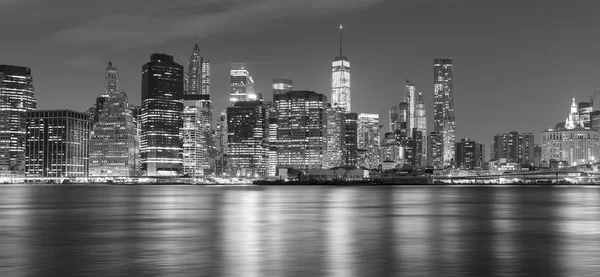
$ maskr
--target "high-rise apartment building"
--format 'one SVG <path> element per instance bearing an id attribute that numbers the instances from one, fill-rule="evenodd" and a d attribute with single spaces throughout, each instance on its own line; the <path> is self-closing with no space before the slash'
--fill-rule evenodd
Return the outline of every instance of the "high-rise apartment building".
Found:
<path id="1" fill-rule="evenodd" d="M 427 144 L 428 148 L 427 155 L 427 160 L 429 165 L 437 169 L 445 168 L 443 161 L 443 137 L 441 133 L 437 132 L 432 132 L 428 135 Z"/>
<path id="2" fill-rule="evenodd" d="M 69 110 L 38 110 L 28 112 L 26 122 L 26 139 L 27 141 L 25 165 L 26 176 L 39 177 L 83 177 L 88 176 L 89 162 L 89 144 L 91 129 L 91 124 L 88 114 Z"/>
<path id="3" fill-rule="evenodd" d="M 300 169 L 323 168 L 326 154 L 327 142 L 327 98 L 325 95 L 310 91 L 292 91 L 285 94 L 274 95 L 274 101 L 277 109 L 278 127 L 278 168 L 291 168 Z"/>
<path id="4" fill-rule="evenodd" d="M 258 96 L 254 92 L 254 81 L 248 70 L 246 68 L 246 63 L 232 63 L 230 73 L 230 86 L 231 90 L 230 95 L 230 102 L 232 106 L 236 102 L 249 101 L 253 101 L 258 100 Z"/>
<path id="5" fill-rule="evenodd" d="M 344 108 L 338 106 L 334 107 L 328 106 L 326 110 L 326 122 L 327 126 L 326 131 L 326 151 L 324 164 L 323 168 L 330 168 L 343 165 L 344 125 L 345 120 L 344 118 L 345 112 Z"/>
<path id="6" fill-rule="evenodd" d="M 266 176 L 268 173 L 268 146 L 267 142 L 269 129 L 268 120 L 268 110 L 262 101 L 240 101 L 235 103 L 233 107 L 227 107 L 227 128 L 228 132 L 227 145 L 227 150 L 229 174 L 235 176 L 244 176 L 251 177 Z"/>
<path id="7" fill-rule="evenodd" d="M 342 154 L 343 166 L 356 166 L 358 161 L 358 147 L 357 142 L 358 120 L 358 113 L 345 113 L 344 116 L 344 120 L 342 132 L 343 139 L 342 148 L 343 149 Z"/>
<path id="8" fill-rule="evenodd" d="M 535 143 L 533 133 L 528 133 L 520 134 L 516 131 L 511 132 L 498 134 L 494 136 L 494 146 L 492 154 L 494 160 L 498 160 L 504 158 L 511 162 L 515 162 L 521 164 L 534 164 L 534 149 Z"/>
<path id="9" fill-rule="evenodd" d="M 6 65 L 0 65 L 0 175 L 6 177 L 24 176 L 25 164 L 26 137 L 25 139 L 27 111 L 32 111 L 36 109 L 36 101 L 34 93 L 33 80 L 30 68 L 18 66 Z"/>
<path id="10" fill-rule="evenodd" d="M 434 118 L 434 126 L 433 131 L 442 134 L 442 146 L 443 148 L 441 160 L 442 159 L 443 166 L 451 166 L 455 155 L 455 119 L 454 110 L 453 87 L 453 63 L 452 59 L 434 59 L 434 108 L 433 112 Z M 439 157 L 434 158 L 439 160 Z"/>
<path id="11" fill-rule="evenodd" d="M 456 150 L 456 157 L 455 159 L 457 168 L 472 169 L 483 166 L 483 153 L 484 145 L 475 142 L 475 141 L 466 138 L 462 138 L 460 142 L 457 142 L 455 146 Z"/>
<path id="12" fill-rule="evenodd" d="M 340 32 L 340 51 L 339 56 L 335 57 L 332 63 L 332 86 L 331 103 L 332 107 L 342 107 L 348 114 L 351 110 L 351 93 L 350 70 L 350 63 L 347 57 L 343 55 L 342 48 L 342 33 L 343 27 L 341 24 L 339 28 Z"/>
<path id="13" fill-rule="evenodd" d="M 389 114 L 389 132 L 393 132 L 394 133 L 399 129 L 400 111 L 399 107 L 398 106 L 394 106 L 390 109 Z"/>
<path id="14" fill-rule="evenodd" d="M 273 93 L 274 95 L 279 94 L 283 94 L 292 91 L 292 80 L 290 79 L 280 79 L 277 78 L 273 79 Z"/>
<path id="15" fill-rule="evenodd" d="M 215 136 L 214 141 L 216 149 L 215 164 L 215 175 L 221 176 L 227 173 L 227 140 L 228 136 L 227 125 L 227 113 L 224 109 L 220 114 L 215 131 Z"/>
<path id="16" fill-rule="evenodd" d="M 141 139 L 140 146 L 143 172 L 147 176 L 172 176 L 181 174 L 183 170 L 183 139 L 182 135 L 183 119 L 183 93 L 184 89 L 183 66 L 175 63 L 172 56 L 164 54 L 153 54 L 150 61 L 142 67 L 142 99 L 141 122 Z"/>
<path id="17" fill-rule="evenodd" d="M 378 114 L 372 114 L 362 113 L 358 115 L 358 126 L 357 137 L 358 147 L 362 152 L 363 154 L 359 160 L 357 165 L 372 169 L 377 168 L 380 163 L 381 127 Z"/>

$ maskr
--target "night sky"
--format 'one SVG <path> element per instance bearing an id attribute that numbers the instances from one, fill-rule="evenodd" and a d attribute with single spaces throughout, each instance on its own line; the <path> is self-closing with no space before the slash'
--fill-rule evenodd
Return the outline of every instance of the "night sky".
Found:
<path id="1" fill-rule="evenodd" d="M 414 82 L 426 101 L 430 132 L 433 119 L 433 58 L 449 57 L 454 59 L 454 88 L 457 140 L 467 137 L 489 146 L 495 133 L 514 131 L 534 133 L 539 143 L 541 131 L 566 118 L 573 96 L 579 101 L 587 100 L 600 84 L 600 1 L 520 0 L 511 1 L 471 0 L 199 0 L 166 1 L 162 0 L 115 0 L 93 1 L 71 0 L 0 0 L 0 23 L 2 27 L 0 46 L 0 63 L 26 66 L 32 69 L 39 109 L 63 109 L 86 110 L 104 90 L 104 71 L 109 59 L 120 71 L 120 89 L 127 91 L 132 104 L 140 104 L 141 67 L 153 53 L 168 53 L 185 67 L 195 42 L 195 33 L 198 28 L 201 53 L 212 62 L 211 90 L 215 117 L 227 106 L 229 90 L 229 62 L 246 62 L 256 82 L 257 92 L 263 92 L 268 101 L 272 98 L 272 78 L 292 78 L 295 90 L 304 89 L 331 95 L 331 62 L 338 53 L 338 24 L 344 23 L 344 54 L 350 58 L 352 74 L 352 106 L 355 112 L 379 113 L 386 133 L 388 129 L 388 109 L 403 100 L 405 79 L 419 73 Z"/>

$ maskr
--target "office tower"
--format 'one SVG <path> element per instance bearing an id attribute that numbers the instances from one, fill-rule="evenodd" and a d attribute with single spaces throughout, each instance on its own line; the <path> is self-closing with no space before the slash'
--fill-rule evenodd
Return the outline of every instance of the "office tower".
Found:
<path id="1" fill-rule="evenodd" d="M 30 68 L 18 66 L 6 65 L 0 65 L 0 175 L 7 177 L 16 177 L 24 175 L 25 163 L 26 137 L 25 139 L 27 111 L 32 111 L 36 109 L 36 101 L 34 93 L 33 80 Z"/>
<path id="2" fill-rule="evenodd" d="M 545 167 L 549 167 L 551 161 L 565 162 L 570 166 L 575 166 L 580 164 L 596 162 L 600 156 L 600 133 L 593 129 L 585 127 L 579 116 L 578 108 L 573 98 L 570 112 L 563 126 L 556 126 L 560 128 L 549 129 L 542 132 L 541 146 L 542 150 L 541 157 L 541 166 Z"/>
<path id="3" fill-rule="evenodd" d="M 362 113 L 358 115 L 358 128 L 357 135 L 358 149 L 362 150 L 363 154 L 357 165 L 372 169 L 377 168 L 380 163 L 380 148 L 381 144 L 380 140 L 381 132 L 381 127 L 378 114 L 372 114 Z"/>
<path id="4" fill-rule="evenodd" d="M 267 175 L 271 177 L 277 175 L 278 155 L 278 145 L 277 132 L 278 128 L 277 121 L 278 120 L 277 113 L 277 108 L 274 102 L 269 102 L 264 104 L 266 108 L 268 116 L 268 128 L 267 143 L 268 147 L 267 162 L 268 166 Z"/>
<path id="5" fill-rule="evenodd" d="M 402 162 L 403 162 L 405 153 L 404 148 L 401 144 L 399 140 L 396 139 L 397 134 L 393 132 L 389 132 L 384 134 L 383 140 L 381 143 L 381 151 L 380 158 L 381 158 L 380 162 L 383 166 L 383 164 L 390 163 L 396 166 Z"/>
<path id="6" fill-rule="evenodd" d="M 399 107 L 398 106 L 394 106 L 390 109 L 389 114 L 389 132 L 393 132 L 394 133 L 399 129 L 400 111 Z"/>
<path id="7" fill-rule="evenodd" d="M 412 130 L 410 139 L 408 140 L 409 146 L 412 150 L 412 157 L 407 161 L 412 165 L 416 167 L 424 166 L 425 164 L 422 162 L 426 159 L 423 158 L 424 139 L 423 132 L 417 128 L 413 128 Z"/>
<path id="8" fill-rule="evenodd" d="M 329 168 L 341 166 L 343 163 L 343 148 L 344 140 L 343 131 L 345 119 L 344 119 L 345 109 L 339 106 L 335 107 L 328 106 L 326 110 L 326 151 L 324 165 L 323 167 L 327 169 Z"/>
<path id="9" fill-rule="evenodd" d="M 327 98 L 325 95 L 310 91 L 292 91 L 287 93 L 278 95 L 274 95 L 274 101 L 277 108 L 278 125 L 277 138 L 279 144 L 278 151 L 278 168 L 292 168 L 299 169 L 322 168 L 325 160 L 327 143 Z"/>
<path id="10" fill-rule="evenodd" d="M 441 169 L 445 167 L 443 163 L 443 134 L 436 132 L 431 132 L 428 136 L 427 143 L 428 148 L 427 156 L 428 154 L 427 160 L 429 165 L 437 169 Z"/>
<path id="11" fill-rule="evenodd" d="M 402 137 L 410 137 L 410 131 L 408 123 L 409 125 L 409 110 L 408 103 L 404 102 L 401 102 L 399 106 L 399 116 L 397 133 Z"/>
<path id="12" fill-rule="evenodd" d="M 110 60 L 106 69 L 105 70 L 105 83 L 104 92 L 100 96 L 96 98 L 96 102 L 88 111 L 89 116 L 90 114 L 90 119 L 92 123 L 92 126 L 98 122 L 99 118 L 100 111 L 104 108 L 104 104 L 109 97 L 109 93 L 113 91 L 118 91 L 118 85 L 119 79 L 118 68 L 114 67 L 112 62 Z"/>
<path id="13" fill-rule="evenodd" d="M 288 92 L 292 90 L 292 80 L 290 79 L 280 79 L 276 78 L 274 79 L 273 80 L 273 93 L 274 95 L 279 94 L 283 94 Z"/>
<path id="14" fill-rule="evenodd" d="M 257 100 L 257 96 L 254 92 L 253 85 L 254 87 L 254 81 L 246 68 L 246 63 L 232 63 L 230 73 L 230 85 L 231 91 L 230 98 L 230 102 L 233 107 L 234 102 L 248 101 L 252 101 Z"/>
<path id="15" fill-rule="evenodd" d="M 332 63 L 332 92 L 331 101 L 332 107 L 342 107 L 348 114 L 351 110 L 351 94 L 350 71 L 350 64 L 348 58 L 345 56 L 343 56 L 342 47 L 342 33 L 343 27 L 341 24 L 339 28 L 340 32 L 340 51 L 339 56 L 335 57 Z"/>
<path id="16" fill-rule="evenodd" d="M 93 130 L 90 141 L 89 162 L 89 176 L 134 176 L 136 172 L 136 127 L 134 123 L 133 114 L 128 102 L 128 98 L 125 92 L 121 91 L 112 90 L 108 92 L 107 98 L 102 109 L 99 111 L 97 123 L 92 126 Z"/>
<path id="17" fill-rule="evenodd" d="M 39 110 L 28 112 L 26 122 L 26 137 L 27 141 L 25 165 L 26 176 L 37 177 L 84 177 L 88 175 L 89 143 L 91 129 L 91 125 L 88 114 L 69 110 Z"/>
<path id="18" fill-rule="evenodd" d="M 209 148 L 211 137 L 211 122 L 212 106 L 210 100 L 210 95 L 200 94 L 185 94 L 183 97 L 184 110 L 183 111 L 183 174 L 190 176 L 203 176 L 210 168 Z"/>
<path id="19" fill-rule="evenodd" d="M 187 74 L 185 74 L 189 79 L 187 93 L 185 94 L 201 94 L 202 77 L 201 73 L 202 69 L 202 59 L 199 47 L 197 41 L 189 58 Z"/>
<path id="20" fill-rule="evenodd" d="M 483 150 L 484 146 L 472 140 L 466 138 L 462 138 L 460 142 L 457 142 L 455 146 L 456 150 L 456 156 L 455 158 L 457 168 L 472 169 L 480 167 L 483 165 Z"/>
<path id="21" fill-rule="evenodd" d="M 589 118 L 590 116 L 590 127 L 595 130 L 598 131 L 600 131 L 600 110 L 596 110 L 596 111 L 591 112 Z"/>
<path id="22" fill-rule="evenodd" d="M 427 154 L 427 125 L 426 110 L 426 106 L 422 98 L 421 92 L 418 96 L 415 109 L 415 128 L 420 131 L 423 137 L 422 140 L 422 150 L 421 154 L 422 158 L 421 164 L 426 166 Z"/>
<path id="23" fill-rule="evenodd" d="M 504 158 L 511 162 L 516 162 L 520 164 L 532 164 L 534 161 L 534 149 L 535 143 L 533 134 L 529 133 L 519 134 L 516 130 L 511 132 L 498 134 L 494 136 L 494 145 L 492 154 L 494 160 L 498 160 Z"/>
<path id="24" fill-rule="evenodd" d="M 134 142 L 135 142 L 134 146 L 135 152 L 135 176 L 139 176 L 142 171 L 141 156 L 140 146 L 141 132 L 141 106 L 137 106 L 131 105 L 130 106 L 132 113 L 134 125 L 136 129 Z"/>
<path id="25" fill-rule="evenodd" d="M 215 133 L 215 138 L 214 140 L 216 148 L 215 167 L 215 175 L 221 176 L 227 172 L 226 168 L 227 168 L 226 156 L 227 152 L 227 139 L 228 135 L 227 126 L 227 113 L 224 109 L 220 114 L 218 119 L 216 128 Z"/>
<path id="26" fill-rule="evenodd" d="M 182 117 L 183 111 L 183 66 L 175 63 L 172 56 L 164 54 L 151 54 L 151 61 L 145 64 L 142 69 L 142 82 L 141 139 L 140 146 L 143 172 L 147 176 L 173 176 L 181 174 L 183 167 L 182 153 L 183 143 L 182 133 L 183 121 Z"/>
<path id="27" fill-rule="evenodd" d="M 227 150 L 229 173 L 234 176 L 242 176 L 251 177 L 266 176 L 268 173 L 268 161 L 267 157 L 268 151 L 268 146 L 267 142 L 269 127 L 267 110 L 262 101 L 241 101 L 234 103 L 233 107 L 227 107 L 227 127 L 228 131 L 227 146 Z"/>
<path id="28" fill-rule="evenodd" d="M 417 126 L 416 117 L 417 97 L 415 90 L 415 85 L 408 80 L 406 80 L 405 89 L 405 100 L 404 100 L 407 104 L 407 130 L 411 130 Z M 412 136 L 412 132 L 408 131 L 408 136 Z"/>
<path id="29" fill-rule="evenodd" d="M 452 59 L 434 59 L 434 127 L 433 131 L 442 134 L 442 145 L 443 149 L 442 154 L 442 161 L 444 167 L 452 165 L 455 154 L 455 120 L 454 111 L 453 88 L 453 63 Z"/>
<path id="30" fill-rule="evenodd" d="M 591 102 L 579 102 L 578 105 L 578 111 L 583 127 L 591 128 L 591 119 L 590 114 L 592 113 L 593 109 L 593 103 Z"/>
<path id="31" fill-rule="evenodd" d="M 358 120 L 358 113 L 345 113 L 344 116 L 344 120 L 342 132 L 343 132 L 342 155 L 343 166 L 356 166 L 358 161 L 358 147 L 357 142 Z"/>

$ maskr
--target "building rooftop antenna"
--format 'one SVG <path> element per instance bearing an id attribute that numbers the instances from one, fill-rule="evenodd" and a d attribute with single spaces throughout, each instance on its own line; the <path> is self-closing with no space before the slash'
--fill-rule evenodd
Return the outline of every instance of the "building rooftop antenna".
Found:
<path id="1" fill-rule="evenodd" d="M 339 26 L 339 31 L 340 29 L 339 33 L 340 45 L 340 57 L 342 57 L 342 45 L 343 47 L 342 40 L 343 26 L 341 23 Z"/>

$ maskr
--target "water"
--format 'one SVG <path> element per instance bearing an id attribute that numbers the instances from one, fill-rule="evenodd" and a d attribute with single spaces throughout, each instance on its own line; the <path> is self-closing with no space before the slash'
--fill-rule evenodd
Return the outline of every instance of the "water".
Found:
<path id="1" fill-rule="evenodd" d="M 598 276 L 600 269 L 600 188 L 536 188 L 398 187 L 294 187 L 220 188 L 180 186 L 2 186 L 0 190 L 0 276 L 346 276 Z"/>

